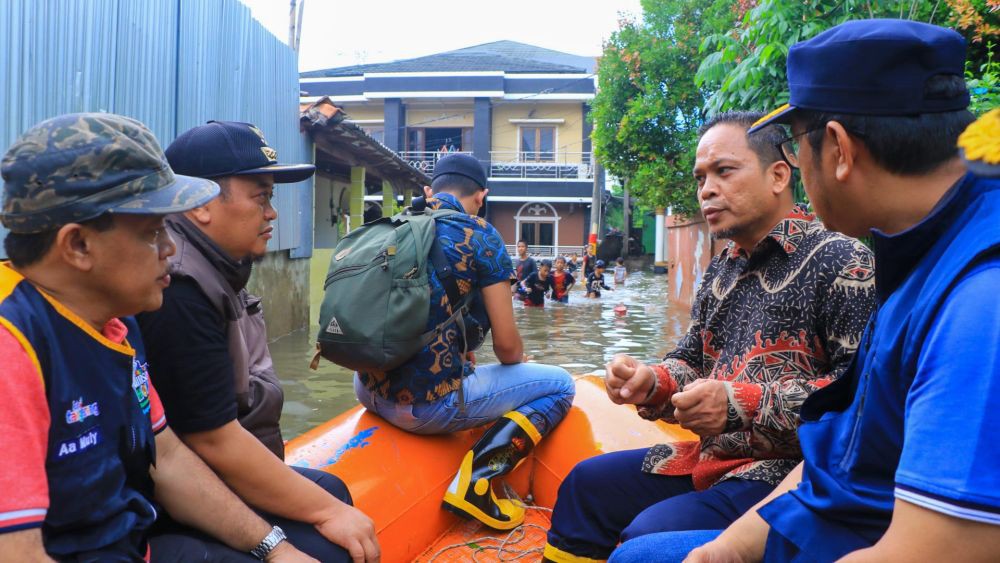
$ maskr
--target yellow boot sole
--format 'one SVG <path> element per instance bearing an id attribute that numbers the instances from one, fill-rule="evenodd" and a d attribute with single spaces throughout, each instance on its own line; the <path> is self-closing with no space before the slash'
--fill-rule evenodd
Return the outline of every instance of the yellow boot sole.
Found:
<path id="1" fill-rule="evenodd" d="M 464 517 L 474 519 L 494 529 L 501 530 L 510 530 L 522 524 L 525 517 L 525 511 L 523 507 L 507 499 L 497 499 L 487 481 L 485 491 L 475 491 L 480 495 L 489 494 L 492 500 L 509 520 L 503 521 L 492 517 L 465 499 L 470 487 L 473 454 L 469 451 L 461 464 L 456 493 L 446 491 L 442 504 L 443 508 Z"/>

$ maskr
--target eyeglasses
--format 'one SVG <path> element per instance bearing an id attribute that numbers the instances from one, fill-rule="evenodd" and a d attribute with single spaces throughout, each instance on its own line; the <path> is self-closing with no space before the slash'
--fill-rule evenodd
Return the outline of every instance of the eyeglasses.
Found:
<path id="1" fill-rule="evenodd" d="M 800 146 L 800 142 L 798 138 L 812 132 L 824 129 L 827 124 L 825 123 L 816 127 L 809 129 L 798 134 L 792 135 L 775 144 L 781 153 L 785 161 L 793 168 L 799 168 L 800 164 L 798 156 Z M 844 129 L 850 134 L 864 139 L 865 133 L 861 130 L 844 126 Z"/>
<path id="2" fill-rule="evenodd" d="M 825 125 L 810 129 L 797 134 L 791 135 L 775 144 L 781 153 L 785 161 L 793 168 L 799 168 L 799 160 L 798 155 L 800 142 L 798 138 L 817 130 L 823 129 Z"/>

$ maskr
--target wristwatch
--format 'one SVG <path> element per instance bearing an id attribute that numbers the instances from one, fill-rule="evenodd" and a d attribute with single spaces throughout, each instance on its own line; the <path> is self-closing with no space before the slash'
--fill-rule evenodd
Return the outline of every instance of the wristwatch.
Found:
<path id="1" fill-rule="evenodd" d="M 267 555 L 281 542 L 286 540 L 287 536 L 281 528 L 277 526 L 273 526 L 271 530 L 258 545 L 251 550 L 250 554 L 258 560 L 264 560 Z"/>

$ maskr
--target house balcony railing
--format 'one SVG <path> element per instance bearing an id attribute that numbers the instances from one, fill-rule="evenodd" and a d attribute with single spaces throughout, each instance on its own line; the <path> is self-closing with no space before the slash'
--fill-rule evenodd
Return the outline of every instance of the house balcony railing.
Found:
<path id="1" fill-rule="evenodd" d="M 468 151 L 456 151 L 452 152 L 434 151 L 404 151 L 397 154 L 406 161 L 413 167 L 423 172 L 429 176 L 433 175 L 435 165 L 440 158 L 452 154 L 473 154 Z"/>
<path id="2" fill-rule="evenodd" d="M 557 246 L 551 245 L 529 245 L 527 250 L 529 255 L 535 258 L 544 259 L 553 259 L 558 256 L 570 257 L 575 254 L 578 256 L 584 256 L 586 246 L 566 245 L 561 245 Z M 506 245 L 507 252 L 512 257 L 517 256 L 517 250 L 516 245 Z"/>
<path id="3" fill-rule="evenodd" d="M 546 179 L 593 180 L 592 152 L 529 153 L 512 151 L 490 151 L 489 177 L 504 179 Z M 450 154 L 473 154 L 468 151 L 449 152 L 433 151 L 404 151 L 399 153 L 400 157 L 412 166 L 430 176 L 433 175 L 435 165 L 440 158 Z"/>
<path id="4" fill-rule="evenodd" d="M 573 152 L 531 153 L 512 151 L 490 151 L 490 178 L 552 179 L 583 180 L 593 179 L 592 152 Z"/>

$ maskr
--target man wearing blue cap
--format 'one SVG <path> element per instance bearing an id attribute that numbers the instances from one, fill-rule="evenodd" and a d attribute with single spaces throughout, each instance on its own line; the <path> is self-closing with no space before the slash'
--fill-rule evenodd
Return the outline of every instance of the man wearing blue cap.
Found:
<path id="1" fill-rule="evenodd" d="M 211 121 L 181 134 L 165 151 L 173 170 L 189 176 L 211 179 L 221 186 L 220 198 L 166 219 L 167 228 L 179 249 L 169 261 L 174 282 L 164 293 L 163 308 L 137 317 L 147 345 L 152 376 L 175 431 L 244 501 L 259 511 L 304 552 L 323 561 L 378 561 L 379 550 L 372 520 L 351 505 L 351 496 L 343 482 L 328 472 L 290 467 L 283 462 L 284 448 L 279 423 L 284 396 L 269 353 L 261 301 L 246 290 L 253 262 L 265 256 L 277 214 L 271 203 L 275 184 L 301 182 L 314 174 L 312 164 L 278 164 L 276 151 L 266 143 L 263 132 L 250 123 Z M 188 534 L 190 530 L 165 522 L 156 533 Z"/>
<path id="2" fill-rule="evenodd" d="M 470 312 L 463 320 L 467 330 L 461 335 L 457 321 L 443 327 L 437 339 L 399 367 L 387 372 L 357 373 L 355 388 L 361 403 L 396 426 L 418 434 L 441 434 L 494 423 L 463 457 L 459 470 L 446 492 L 443 507 L 466 518 L 473 518 L 495 529 L 511 529 L 521 524 L 525 516 L 524 506 L 495 496 L 491 480 L 510 472 L 567 413 L 575 393 L 573 381 L 563 368 L 527 362 L 523 352 L 523 344 L 514 321 L 509 289 L 514 270 L 499 232 L 477 214 L 484 204 L 487 193 L 485 172 L 479 161 L 468 154 L 454 154 L 443 157 L 436 165 L 431 187 L 425 187 L 425 206 L 431 209 L 451 209 L 458 212 L 435 219 L 436 234 L 457 282 L 443 285 L 431 263 L 428 268 L 432 291 L 427 329 L 439 326 L 451 317 L 451 305 L 474 291 Z M 476 350 L 491 329 L 494 352 L 501 364 L 476 366 L 471 354 L 463 358 L 463 349 Z"/>
<path id="3" fill-rule="evenodd" d="M 3 208 L 0 219 L 10 231 L 3 244 L 11 261 L 0 263 L 0 392 L 6 400 L 0 412 L 0 446 L 5 456 L 0 471 L 0 559 L 10 561 L 134 561 L 171 559 L 180 547 L 175 537 L 150 547 L 146 540 L 161 505 L 187 524 L 223 541 L 228 547 L 203 537 L 190 553 L 200 560 L 311 560 L 272 534 L 271 526 L 242 503 L 168 428 L 158 396 L 150 382 L 147 359 L 138 327 L 130 315 L 160 307 L 163 289 L 171 283 L 166 261 L 176 249 L 164 226 L 164 216 L 206 204 L 219 193 L 213 182 L 173 174 L 151 132 L 135 120 L 114 114 L 68 114 L 41 122 L 17 139 L 2 160 Z"/>
<path id="4" fill-rule="evenodd" d="M 711 542 L 691 553 L 690 561 L 818 560 L 822 561 L 990 561 L 1000 553 L 1000 460 L 992 431 L 1000 424 L 996 390 L 1000 384 L 1000 299 L 1000 180 L 967 175 L 955 142 L 971 120 L 963 74 L 965 43 L 956 32 L 925 24 L 894 19 L 847 22 L 791 48 L 788 59 L 789 103 L 756 124 L 789 123 L 792 131 L 780 145 L 790 164 L 800 167 L 805 187 L 825 224 L 853 236 L 871 235 L 876 258 L 877 310 L 864 333 L 853 367 L 838 381 L 810 396 L 802 407 L 799 434 L 805 461 L 772 494 Z M 718 533 L 654 535 L 623 544 L 611 561 L 646 561 L 651 553 L 671 553 L 674 558 Z"/>

